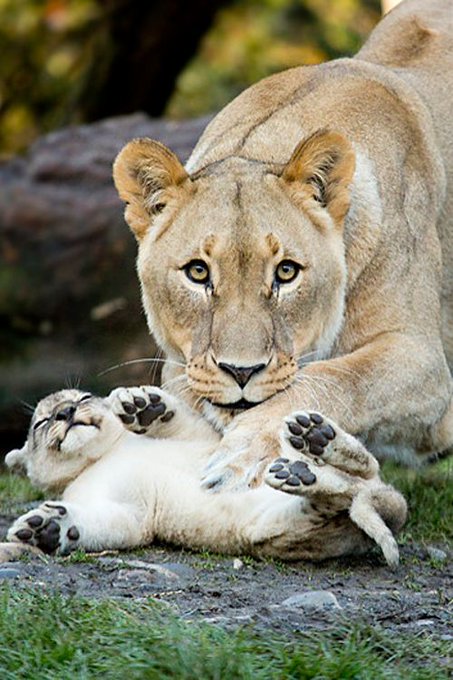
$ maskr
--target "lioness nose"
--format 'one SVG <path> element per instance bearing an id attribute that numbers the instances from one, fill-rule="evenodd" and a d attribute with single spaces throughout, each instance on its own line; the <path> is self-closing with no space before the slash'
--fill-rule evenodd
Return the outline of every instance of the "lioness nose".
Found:
<path id="1" fill-rule="evenodd" d="M 56 420 L 60 420 L 69 421 L 73 416 L 76 410 L 76 406 L 72 405 L 70 405 L 60 410 L 56 413 L 55 418 Z"/>
<path id="2" fill-rule="evenodd" d="M 246 367 L 241 367 L 221 362 L 219 362 L 218 365 L 221 369 L 233 376 L 233 377 L 240 387 L 244 387 L 250 379 L 254 374 L 259 372 L 265 368 L 266 364 L 263 363 L 252 366 Z"/>

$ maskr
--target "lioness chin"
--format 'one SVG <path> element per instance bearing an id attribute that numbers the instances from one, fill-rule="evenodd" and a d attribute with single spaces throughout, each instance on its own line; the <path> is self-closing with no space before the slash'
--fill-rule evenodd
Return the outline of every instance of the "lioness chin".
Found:
<path id="1" fill-rule="evenodd" d="M 372 545 L 371 538 L 380 546 L 389 565 L 395 567 L 398 562 L 398 548 L 392 533 L 402 527 L 406 514 L 406 503 L 400 494 L 380 481 L 377 462 L 364 448 L 334 424 L 316 413 L 296 412 L 281 425 L 281 445 L 285 456 L 275 460 L 261 477 L 258 488 L 235 493 L 208 494 L 199 488 L 200 473 L 219 437 L 213 428 L 183 402 L 158 388 L 144 386 L 133 388 L 116 388 L 106 400 L 75 390 L 63 390 L 44 399 L 37 405 L 24 448 L 9 453 L 5 462 L 12 468 L 23 468 L 34 484 L 44 489 L 63 494 L 61 500 L 47 501 L 18 519 L 9 530 L 8 539 L 18 547 L 33 546 L 49 553 L 67 554 L 77 547 L 92 550 L 137 547 L 158 539 L 193 548 L 287 559 L 319 559 L 363 552 Z M 5 553 L 10 559 L 12 548 L 7 545 Z"/>
<path id="2" fill-rule="evenodd" d="M 214 489 L 253 487 L 276 451 L 281 419 L 295 409 L 316 410 L 362 441 L 380 458 L 391 454 L 413 463 L 453 446 L 452 366 L 453 362 L 453 147 L 451 143 L 451 94 L 453 90 L 453 17 L 449 0 L 406 0 L 383 19 L 355 58 L 295 69 L 271 77 L 246 90 L 212 120 L 184 168 L 174 154 L 160 143 L 145 138 L 130 142 L 115 159 L 114 178 L 120 196 L 127 204 L 125 216 L 138 241 L 138 270 L 149 328 L 172 363 L 165 366 L 164 378 L 172 389 L 205 415 L 223 435 L 205 472 L 204 486 Z"/>

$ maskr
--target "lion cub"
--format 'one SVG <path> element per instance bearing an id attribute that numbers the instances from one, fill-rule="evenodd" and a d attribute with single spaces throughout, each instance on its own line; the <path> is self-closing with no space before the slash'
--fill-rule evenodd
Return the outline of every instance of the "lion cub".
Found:
<path id="1" fill-rule="evenodd" d="M 133 547 L 150 543 L 157 539 L 180 545 L 229 553 L 246 553 L 257 556 L 273 556 L 282 559 L 319 559 L 363 552 L 372 545 L 369 536 L 380 545 L 389 566 L 398 564 L 398 548 L 392 533 L 403 525 L 407 506 L 400 494 L 380 481 L 377 461 L 354 439 L 318 413 L 295 412 L 282 425 L 282 456 L 258 474 L 257 486 L 243 491 L 212 494 L 201 488 L 199 480 L 220 437 L 205 420 L 176 398 L 155 387 L 144 386 L 134 388 L 117 388 L 106 399 L 76 390 L 65 390 L 48 396 L 39 403 L 33 416 L 27 440 L 22 449 L 11 451 L 5 459 L 10 468 L 24 468 L 33 484 L 63 496 L 57 501 L 48 501 L 17 519 L 8 532 L 8 540 L 38 547 L 47 553 L 67 554 L 77 546 L 90 551 Z"/>

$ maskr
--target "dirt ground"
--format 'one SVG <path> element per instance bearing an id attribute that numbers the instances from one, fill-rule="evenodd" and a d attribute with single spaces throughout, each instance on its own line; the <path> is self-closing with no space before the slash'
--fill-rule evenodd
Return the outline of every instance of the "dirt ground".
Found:
<path id="1" fill-rule="evenodd" d="M 37 557 L 0 565 L 0 584 L 8 580 L 9 586 L 56 590 L 66 595 L 78 595 L 93 598 L 152 598 L 167 604 L 186 620 L 202 620 L 228 627 L 251 624 L 258 628 L 286 632 L 328 629 L 343 622 L 358 621 L 380 626 L 390 631 L 413 634 L 428 632 L 447 640 L 453 640 L 452 612 L 453 594 L 453 572 L 448 550 L 443 545 L 441 550 L 411 544 L 401 547 L 401 564 L 396 572 L 390 571 L 377 550 L 365 557 L 338 560 L 317 564 L 306 562 L 291 563 L 261 562 L 246 557 L 238 558 L 191 552 L 164 546 L 156 546 L 129 553 L 110 552 L 95 556 L 74 555 L 67 558 Z M 14 516 L 0 515 L 0 537 L 4 535 Z"/>

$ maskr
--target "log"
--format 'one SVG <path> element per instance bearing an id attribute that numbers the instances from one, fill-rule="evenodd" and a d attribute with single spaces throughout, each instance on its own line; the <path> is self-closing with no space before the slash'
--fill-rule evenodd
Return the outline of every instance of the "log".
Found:
<path id="1" fill-rule="evenodd" d="M 65 386 L 65 381 L 80 380 L 85 388 L 104 393 L 117 384 L 129 384 L 156 379 L 156 370 L 150 370 L 151 363 L 137 364 L 99 376 L 109 367 L 140 357 L 153 357 L 157 349 L 148 334 L 140 303 L 138 283 L 135 273 L 135 242 L 123 220 L 123 209 L 112 183 L 111 168 L 115 154 L 133 137 L 148 136 L 168 144 L 184 161 L 189 154 L 209 118 L 180 122 L 153 120 L 140 113 L 92 124 L 64 129 L 40 138 L 24 156 L 6 160 L 0 167 L 0 455 L 22 442 L 29 417 L 24 411 L 22 402 L 34 403 L 46 393 Z"/>

